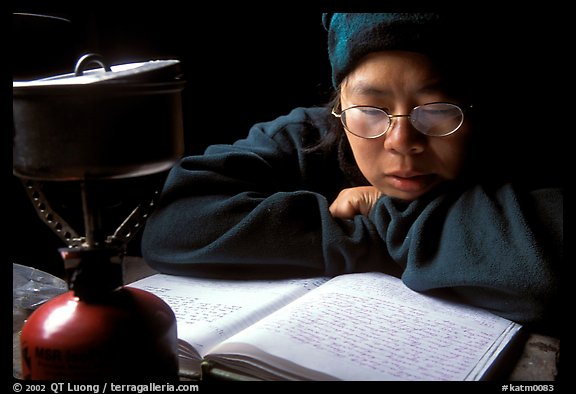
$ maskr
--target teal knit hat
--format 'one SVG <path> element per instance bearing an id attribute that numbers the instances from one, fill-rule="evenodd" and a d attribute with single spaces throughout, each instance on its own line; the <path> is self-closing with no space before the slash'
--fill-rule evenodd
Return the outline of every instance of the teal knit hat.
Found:
<path id="1" fill-rule="evenodd" d="M 459 19 L 451 18 L 434 13 L 326 13 L 321 16 L 323 24 L 328 33 L 328 52 L 332 70 L 332 84 L 336 89 L 345 77 L 356 65 L 361 58 L 372 52 L 387 50 L 407 50 L 421 52 L 436 58 L 442 62 L 450 62 L 457 56 L 462 60 L 466 47 L 463 31 L 464 25 Z"/>

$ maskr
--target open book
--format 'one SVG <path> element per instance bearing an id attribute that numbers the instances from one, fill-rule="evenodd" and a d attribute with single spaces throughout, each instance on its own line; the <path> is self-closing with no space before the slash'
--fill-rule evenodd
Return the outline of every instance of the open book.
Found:
<path id="1" fill-rule="evenodd" d="M 510 353 L 505 351 L 520 337 L 521 325 L 482 310 L 412 291 L 398 279 L 381 273 L 358 273 L 329 278 L 258 280 L 237 280 L 182 277 L 159 274 L 137 281 L 130 285 L 152 292 L 169 304 L 175 312 L 180 343 L 180 369 L 200 375 L 204 363 L 204 373 L 219 373 L 223 375 L 268 380 L 416 380 L 439 381 L 481 380 L 487 378 L 500 357 Z"/>

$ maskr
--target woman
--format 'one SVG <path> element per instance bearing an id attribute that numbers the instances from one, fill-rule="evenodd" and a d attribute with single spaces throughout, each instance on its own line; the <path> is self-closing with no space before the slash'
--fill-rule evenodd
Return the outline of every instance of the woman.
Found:
<path id="1" fill-rule="evenodd" d="M 482 138 L 480 117 L 475 114 L 482 85 L 469 76 L 474 51 L 464 51 L 463 42 L 469 40 L 461 23 L 433 14 L 325 14 L 322 19 L 328 31 L 328 46 L 336 98 L 327 108 L 299 108 L 273 121 L 254 125 L 247 138 L 230 145 L 211 146 L 202 156 L 185 157 L 170 173 L 158 208 L 147 223 L 142 242 L 144 258 L 159 271 L 180 275 L 197 274 L 209 269 L 234 269 L 332 275 L 363 271 L 380 271 L 399 276 L 410 289 L 422 292 L 448 288 L 463 301 L 522 323 L 549 327 L 555 323 L 559 267 L 562 257 L 562 192 L 558 189 L 518 189 L 513 183 L 485 182 L 486 174 L 478 164 L 478 151 L 486 147 Z"/>

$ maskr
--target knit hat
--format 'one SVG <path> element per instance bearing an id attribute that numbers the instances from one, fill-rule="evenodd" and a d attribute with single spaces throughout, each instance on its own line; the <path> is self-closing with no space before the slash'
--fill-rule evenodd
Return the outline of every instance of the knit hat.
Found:
<path id="1" fill-rule="evenodd" d="M 459 63 L 465 55 L 467 44 L 467 34 L 464 35 L 465 23 L 459 19 L 432 13 L 324 13 L 322 17 L 323 24 L 328 33 L 328 52 L 332 70 L 332 84 L 336 89 L 344 78 L 356 65 L 361 58 L 372 52 L 387 50 L 406 50 L 424 53 L 430 56 L 448 64 L 458 57 Z"/>

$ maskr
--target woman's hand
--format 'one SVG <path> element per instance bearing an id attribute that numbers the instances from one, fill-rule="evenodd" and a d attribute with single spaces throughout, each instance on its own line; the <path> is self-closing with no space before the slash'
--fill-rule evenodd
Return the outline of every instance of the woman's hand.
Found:
<path id="1" fill-rule="evenodd" d="M 336 218 L 347 219 L 352 219 L 354 216 L 359 214 L 367 216 L 376 202 L 383 194 L 379 190 L 372 186 L 365 186 L 361 187 L 358 187 L 343 189 L 334 201 L 329 208 L 331 215 Z"/>

